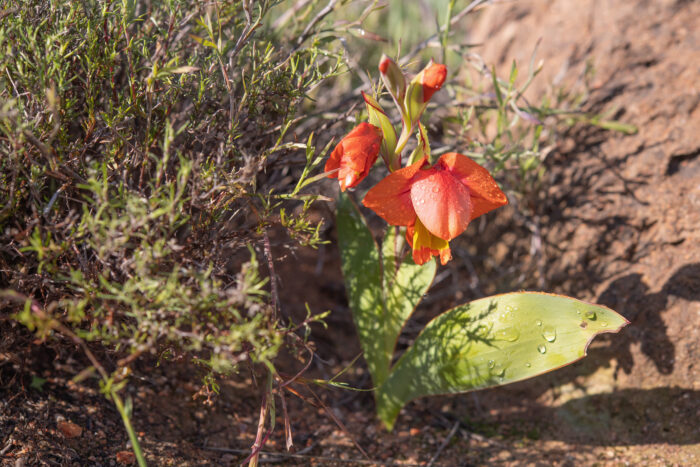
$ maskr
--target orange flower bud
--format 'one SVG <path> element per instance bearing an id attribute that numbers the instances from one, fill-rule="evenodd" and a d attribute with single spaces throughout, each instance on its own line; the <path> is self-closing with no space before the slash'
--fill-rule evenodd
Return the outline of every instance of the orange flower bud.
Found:
<path id="1" fill-rule="evenodd" d="M 325 166 L 325 172 L 339 169 L 337 172 L 327 176 L 331 178 L 338 178 L 341 190 L 344 191 L 357 185 L 365 178 L 378 157 L 383 136 L 381 129 L 363 121 L 342 139 L 331 154 Z"/>
<path id="2" fill-rule="evenodd" d="M 381 59 L 378 67 L 381 74 L 381 77 L 387 89 L 399 106 L 404 97 L 406 90 L 406 82 L 405 77 L 399 66 L 384 54 Z"/>
<path id="3" fill-rule="evenodd" d="M 379 69 L 382 74 L 386 74 L 389 67 L 391 63 L 391 59 L 384 57 L 386 58 L 383 58 L 379 65 Z"/>
<path id="4" fill-rule="evenodd" d="M 432 63 L 424 72 L 422 81 L 423 89 L 423 102 L 427 102 L 437 90 L 441 88 L 446 79 L 447 73 L 446 65 L 436 63 Z"/>

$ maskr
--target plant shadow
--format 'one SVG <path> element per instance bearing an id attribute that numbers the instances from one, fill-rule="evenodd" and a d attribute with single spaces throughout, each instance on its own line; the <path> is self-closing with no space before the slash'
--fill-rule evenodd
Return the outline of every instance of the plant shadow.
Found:
<path id="1" fill-rule="evenodd" d="M 560 405 L 552 406 L 533 404 L 522 410 L 514 411 L 505 411 L 497 417 L 500 424 L 537 432 L 539 439 L 562 441 L 572 444 L 614 446 L 660 444 L 690 445 L 700 443 L 700 428 L 694 416 L 700 408 L 700 391 L 675 387 L 663 387 L 650 389 L 627 389 L 573 398 Z M 478 422 L 467 421 L 466 426 L 478 426 Z"/>

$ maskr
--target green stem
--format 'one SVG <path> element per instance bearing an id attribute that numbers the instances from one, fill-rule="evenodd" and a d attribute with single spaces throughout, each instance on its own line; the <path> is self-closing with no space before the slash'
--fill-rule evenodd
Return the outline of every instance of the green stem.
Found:
<path id="1" fill-rule="evenodd" d="M 397 167 L 390 168 L 393 171 L 398 169 L 396 168 L 400 168 L 402 154 L 405 147 L 413 131 L 413 124 L 408 129 L 404 122 L 402 126 L 402 131 L 396 146 L 395 152 L 393 160 Z"/>
<path id="2" fill-rule="evenodd" d="M 123 423 L 132 445 L 132 449 L 136 457 L 139 467 L 146 467 L 147 465 L 139 444 L 137 437 L 123 403 L 116 391 L 111 390 L 110 395 L 122 418 Z"/>

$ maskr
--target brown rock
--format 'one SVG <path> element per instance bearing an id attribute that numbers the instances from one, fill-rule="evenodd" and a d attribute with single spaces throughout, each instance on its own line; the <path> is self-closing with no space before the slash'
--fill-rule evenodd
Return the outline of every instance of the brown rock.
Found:
<path id="1" fill-rule="evenodd" d="M 58 428 L 65 438 L 75 438 L 81 436 L 83 429 L 78 425 L 69 421 L 60 421 L 56 424 Z"/>
<path id="2" fill-rule="evenodd" d="M 119 464 L 126 465 L 134 464 L 136 462 L 136 458 L 132 451 L 121 451 L 116 454 L 116 460 Z"/>

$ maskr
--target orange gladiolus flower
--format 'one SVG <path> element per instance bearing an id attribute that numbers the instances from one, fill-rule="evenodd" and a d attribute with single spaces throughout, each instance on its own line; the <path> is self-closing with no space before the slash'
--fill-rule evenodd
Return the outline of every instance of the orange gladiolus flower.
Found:
<path id="1" fill-rule="evenodd" d="M 335 173 L 328 176 L 331 178 L 339 178 L 341 191 L 355 186 L 366 177 L 370 169 L 378 157 L 383 136 L 381 129 L 363 121 L 342 139 L 331 154 L 325 166 L 325 172 L 340 169 Z"/>
<path id="2" fill-rule="evenodd" d="M 444 64 L 433 63 L 425 70 L 422 78 L 423 92 L 423 102 L 428 102 L 434 93 L 441 88 L 446 79 L 447 74 L 447 70 Z"/>
<path id="3" fill-rule="evenodd" d="M 374 211 L 391 225 L 407 226 L 407 240 L 412 246 L 414 263 L 423 264 L 435 255 L 439 255 L 443 265 L 452 258 L 448 241 L 463 233 L 470 221 L 489 211 L 507 204 L 507 199 L 487 170 L 462 154 L 448 153 L 441 156 L 434 166 L 423 169 L 427 163 L 426 158 L 390 174 L 370 190 L 363 200 L 363 204 Z"/>

